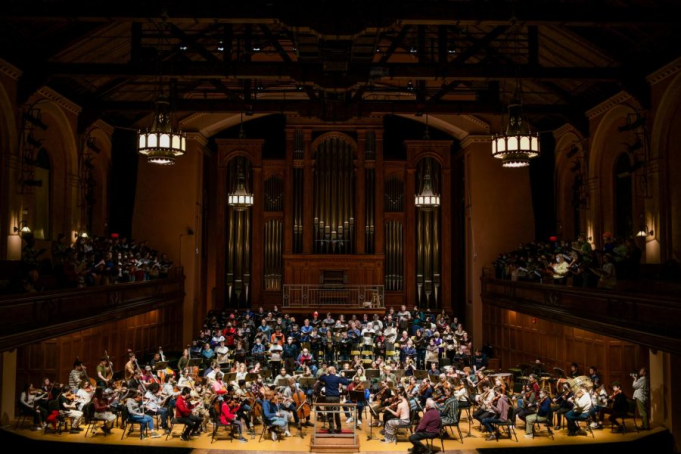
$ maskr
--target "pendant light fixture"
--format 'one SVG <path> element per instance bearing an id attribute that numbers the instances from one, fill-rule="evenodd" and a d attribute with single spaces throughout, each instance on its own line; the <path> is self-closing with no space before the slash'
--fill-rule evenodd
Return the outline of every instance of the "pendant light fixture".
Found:
<path id="1" fill-rule="evenodd" d="M 492 142 L 492 156 L 503 161 L 501 166 L 511 168 L 519 168 L 529 166 L 529 160 L 540 155 L 539 134 L 531 132 L 528 122 L 523 113 L 522 94 L 522 83 L 519 74 L 516 80 L 516 85 L 513 97 L 508 107 L 508 123 L 504 134 L 495 135 Z M 519 54 L 519 34 L 520 26 L 515 24 L 514 29 L 516 48 L 515 56 Z M 511 23 L 515 23 L 514 19 Z"/>
<path id="2" fill-rule="evenodd" d="M 237 187 L 233 192 L 228 195 L 228 204 L 236 211 L 244 211 L 253 206 L 254 198 L 252 193 L 247 192 L 245 184 L 245 177 L 239 160 L 237 160 Z M 245 139 L 245 133 L 243 127 L 243 112 L 241 112 L 239 132 L 239 139 Z"/>
<path id="3" fill-rule="evenodd" d="M 175 158 L 179 157 L 185 154 L 186 150 L 186 134 L 179 129 L 174 129 L 172 125 L 172 113 L 171 104 L 168 96 L 164 93 L 162 76 L 161 61 L 158 62 L 159 67 L 158 94 L 155 104 L 155 113 L 151 125 L 144 131 L 138 130 L 138 152 L 142 155 L 146 156 L 149 163 L 161 165 L 171 165 L 175 164 Z M 159 28 L 159 50 L 163 25 Z"/>
<path id="4" fill-rule="evenodd" d="M 420 193 L 415 196 L 415 206 L 423 211 L 432 211 L 436 209 L 440 206 L 440 196 L 435 194 L 432 187 L 431 168 L 430 159 L 427 159 L 425 172 Z M 426 126 L 423 139 L 426 140 L 430 140 L 430 136 L 428 122 L 428 116 L 426 113 Z"/>

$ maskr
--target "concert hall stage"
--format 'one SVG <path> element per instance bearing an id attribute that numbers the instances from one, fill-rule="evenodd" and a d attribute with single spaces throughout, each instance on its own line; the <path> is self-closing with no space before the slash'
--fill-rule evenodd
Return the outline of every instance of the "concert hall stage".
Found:
<path id="1" fill-rule="evenodd" d="M 247 436 L 248 443 L 231 442 L 223 428 L 220 439 L 211 444 L 210 434 L 203 434 L 189 442 L 183 442 L 177 437 L 166 441 L 165 437 L 141 440 L 134 434 L 121 441 L 121 429 L 115 428 L 112 435 L 105 437 L 100 430 L 95 437 L 79 434 L 61 434 L 34 432 L 27 428 L 15 431 L 12 426 L 0 432 L 0 438 L 6 447 L 33 452 L 82 452 L 106 454 L 127 454 L 144 451 L 148 453 L 157 449 L 171 450 L 179 454 L 216 454 L 223 450 L 235 453 L 243 453 L 255 451 L 277 453 L 310 452 L 310 428 L 304 428 L 305 438 L 299 438 L 297 429 L 291 428 L 292 437 L 275 442 L 269 439 L 258 442 L 261 426 L 256 426 L 257 437 Z M 611 433 L 609 429 L 594 431 L 595 435 L 568 437 L 564 429 L 555 433 L 555 440 L 550 440 L 544 431 L 532 439 L 524 438 L 524 430 L 518 430 L 518 441 L 502 439 L 498 442 L 485 440 L 484 435 L 473 428 L 473 438 L 464 438 L 463 444 L 457 439 L 445 439 L 444 444 L 446 453 L 473 453 L 480 449 L 488 450 L 516 448 L 535 448 L 545 450 L 549 448 L 553 452 L 573 452 L 577 445 L 580 454 L 629 449 L 640 449 L 658 454 L 672 451 L 667 449 L 671 444 L 669 432 L 660 426 L 649 431 L 637 433 L 633 431 L 623 435 Z M 367 442 L 370 427 L 362 427 L 360 437 L 360 452 L 365 453 L 405 452 L 411 445 L 402 434 L 397 444 L 381 444 L 378 428 L 373 428 L 374 439 Z M 461 427 L 465 437 L 467 425 L 464 419 Z M 435 450 L 441 450 L 439 440 L 435 440 Z"/>

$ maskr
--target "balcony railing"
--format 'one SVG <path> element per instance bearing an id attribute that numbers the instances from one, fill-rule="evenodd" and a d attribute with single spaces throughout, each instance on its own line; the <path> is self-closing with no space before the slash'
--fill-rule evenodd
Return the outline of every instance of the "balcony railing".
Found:
<path id="1" fill-rule="evenodd" d="M 308 285 L 284 285 L 283 298 L 283 306 L 287 308 L 346 307 L 369 308 L 384 308 L 384 285 L 366 286 L 361 286 L 345 285 L 337 287 L 324 287 Z"/>
<path id="2" fill-rule="evenodd" d="M 616 338 L 644 345 L 672 353 L 681 353 L 681 297 L 637 294 L 595 289 L 584 289 L 560 285 L 531 283 L 497 279 L 483 275 L 481 296 L 484 303 L 551 320 L 582 329 L 601 333 Z"/>
<path id="3" fill-rule="evenodd" d="M 139 282 L 75 289 L 13 295 L 0 298 L 0 351 L 10 350 L 20 346 L 30 344 L 147 312 L 171 304 L 181 302 L 184 297 L 184 277 L 182 268 L 176 268 L 168 278 Z"/>

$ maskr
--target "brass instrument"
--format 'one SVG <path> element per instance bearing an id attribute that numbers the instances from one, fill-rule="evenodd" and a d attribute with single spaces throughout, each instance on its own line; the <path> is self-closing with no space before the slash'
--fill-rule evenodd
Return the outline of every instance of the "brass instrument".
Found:
<path id="1" fill-rule="evenodd" d="M 579 377 L 567 379 L 567 382 L 574 393 L 578 393 L 576 392 L 583 387 L 586 387 L 590 391 L 593 387 L 593 382 L 589 377 L 585 376 L 579 376 Z"/>

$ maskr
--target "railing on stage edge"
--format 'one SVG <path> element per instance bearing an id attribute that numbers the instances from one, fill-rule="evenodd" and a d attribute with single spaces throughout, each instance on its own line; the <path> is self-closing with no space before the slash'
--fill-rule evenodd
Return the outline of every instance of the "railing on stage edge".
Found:
<path id="1" fill-rule="evenodd" d="M 283 307 L 289 308 L 324 307 L 346 307 L 369 308 L 384 308 L 384 285 L 378 285 L 369 286 L 361 285 L 347 285 L 336 287 L 324 287 L 309 285 L 284 285 L 283 294 Z"/>

